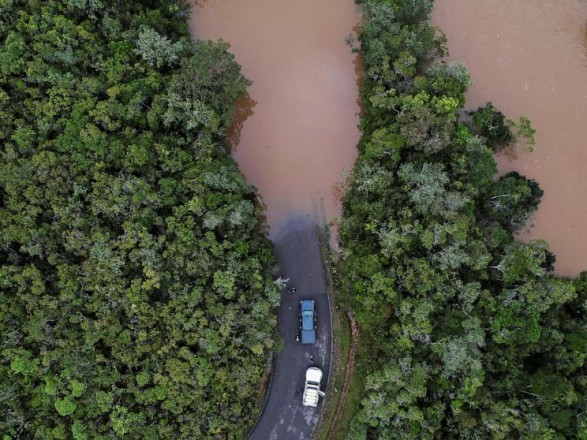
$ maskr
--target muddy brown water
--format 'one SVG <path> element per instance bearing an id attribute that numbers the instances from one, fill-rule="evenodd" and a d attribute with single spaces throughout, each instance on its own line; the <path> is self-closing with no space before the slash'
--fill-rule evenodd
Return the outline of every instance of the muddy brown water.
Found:
<path id="1" fill-rule="evenodd" d="M 557 257 L 556 272 L 561 275 L 574 276 L 587 269 L 587 63 L 585 41 L 587 17 L 587 0 L 435 0 L 433 23 L 441 27 L 447 36 L 450 58 L 464 61 L 472 73 L 473 84 L 467 95 L 467 107 L 473 109 L 490 101 L 510 118 L 516 119 L 521 115 L 528 115 L 537 131 L 534 152 L 519 154 L 513 160 L 504 155 L 497 157 L 500 173 L 515 170 L 538 181 L 545 192 L 539 209 L 529 228 L 520 234 L 522 240 L 545 238 Z"/>
<path id="2" fill-rule="evenodd" d="M 250 98 L 242 104 L 241 113 L 245 116 L 236 124 L 241 127 L 237 137 L 233 132 L 233 155 L 250 183 L 257 187 L 265 205 L 271 236 L 289 217 L 311 215 L 319 222 L 333 220 L 340 213 L 339 186 L 344 170 L 351 169 L 357 154 L 356 147 L 360 134 L 358 128 L 358 90 L 355 69 L 356 57 L 346 41 L 361 20 L 353 0 L 201 0 L 193 8 L 190 23 L 191 32 L 197 39 L 223 40 L 228 42 L 246 77 L 254 82 L 249 89 Z"/>

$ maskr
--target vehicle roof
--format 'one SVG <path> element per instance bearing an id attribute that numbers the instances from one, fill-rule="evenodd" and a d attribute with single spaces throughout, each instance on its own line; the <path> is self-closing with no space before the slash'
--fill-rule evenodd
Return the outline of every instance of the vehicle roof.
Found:
<path id="1" fill-rule="evenodd" d="M 309 381 L 316 382 L 320 383 L 322 378 L 322 372 L 320 368 L 316 367 L 309 367 L 306 371 L 306 381 Z"/>
<path id="2" fill-rule="evenodd" d="M 310 330 L 314 329 L 314 316 L 313 312 L 307 311 L 303 311 L 302 314 L 301 320 L 302 324 L 302 330 Z"/>

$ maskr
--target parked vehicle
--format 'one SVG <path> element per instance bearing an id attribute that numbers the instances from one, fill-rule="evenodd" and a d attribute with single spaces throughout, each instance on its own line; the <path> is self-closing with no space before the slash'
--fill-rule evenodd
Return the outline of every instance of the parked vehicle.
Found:
<path id="1" fill-rule="evenodd" d="M 306 372 L 306 376 L 303 397 L 303 405 L 311 407 L 317 407 L 319 400 L 320 396 L 324 397 L 325 393 L 320 390 L 320 385 L 322 377 L 322 372 L 320 368 L 314 367 L 309 367 Z"/>
<path id="2" fill-rule="evenodd" d="M 302 344 L 314 344 L 316 341 L 316 324 L 315 301 L 309 299 L 305 299 L 300 301 L 300 326 L 301 340 Z"/>

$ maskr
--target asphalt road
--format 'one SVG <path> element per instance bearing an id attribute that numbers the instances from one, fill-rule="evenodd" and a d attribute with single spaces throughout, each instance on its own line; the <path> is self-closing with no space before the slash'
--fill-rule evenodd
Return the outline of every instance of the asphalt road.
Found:
<path id="1" fill-rule="evenodd" d="M 331 359 L 331 322 L 326 285 L 325 271 L 321 255 L 316 223 L 308 217 L 290 219 L 274 236 L 274 246 L 282 276 L 289 279 L 288 287 L 296 287 L 296 293 L 284 292 L 278 312 L 278 322 L 279 330 L 284 342 L 284 349 L 278 354 L 266 404 L 264 411 L 250 436 L 250 440 L 305 440 L 310 439 L 315 428 L 323 405 L 322 397 L 317 408 L 310 408 L 302 406 L 302 396 L 306 369 L 310 366 L 317 366 L 323 370 L 322 390 L 326 392 Z M 316 300 L 317 318 L 317 341 L 315 345 L 303 345 L 295 340 L 299 330 L 299 303 L 301 299 L 312 299 Z"/>

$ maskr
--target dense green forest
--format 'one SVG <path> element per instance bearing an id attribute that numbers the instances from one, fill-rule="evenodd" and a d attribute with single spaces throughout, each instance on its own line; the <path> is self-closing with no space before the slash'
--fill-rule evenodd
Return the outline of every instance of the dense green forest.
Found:
<path id="1" fill-rule="evenodd" d="M 242 439 L 259 409 L 257 384 L 263 377 L 276 322 L 271 311 L 278 301 L 272 252 L 259 212 L 256 193 L 243 179 L 222 141 L 233 118 L 236 100 L 249 85 L 224 43 L 192 42 L 187 35 L 186 9 L 169 0 L 122 1 L 86 0 L 0 0 L 0 135 L 2 144 L 0 162 L 0 432 L 2 439 Z"/>
<path id="2" fill-rule="evenodd" d="M 525 243 L 514 240 L 514 233 L 527 224 L 543 195 L 537 183 L 514 172 L 496 179 L 496 165 L 493 154 L 517 138 L 531 142 L 532 130 L 529 120 L 509 121 L 490 104 L 468 115 L 462 110 L 470 76 L 462 63 L 438 61 L 446 52 L 443 33 L 428 24 L 432 3 L 427 0 L 363 0 L 364 21 L 360 36 L 364 67 L 360 155 L 346 189 L 341 230 L 343 287 L 362 327 L 362 360 L 366 376 L 361 407 L 352 422 L 347 439 L 540 439 L 587 438 L 586 311 L 587 277 L 584 273 L 577 281 L 560 279 L 552 274 L 554 258 L 544 241 Z"/>

